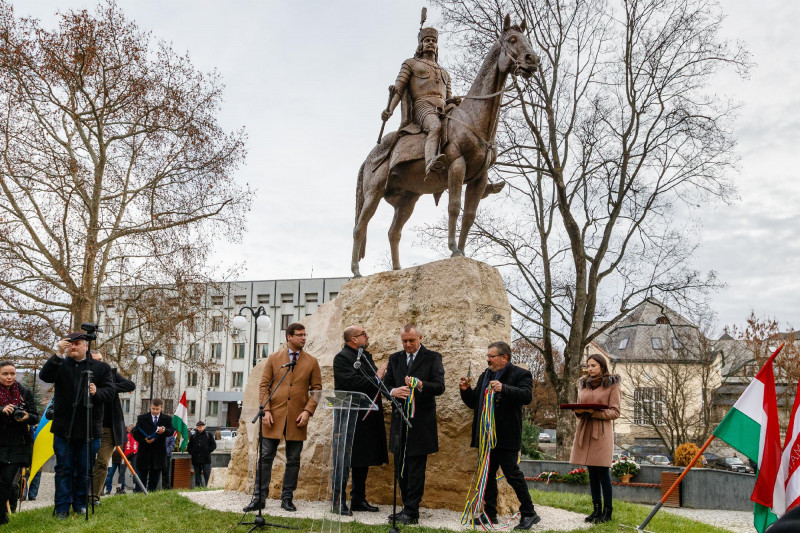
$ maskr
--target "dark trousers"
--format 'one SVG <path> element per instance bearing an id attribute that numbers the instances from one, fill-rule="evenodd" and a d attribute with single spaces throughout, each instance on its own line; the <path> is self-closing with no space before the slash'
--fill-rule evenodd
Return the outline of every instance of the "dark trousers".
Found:
<path id="1" fill-rule="evenodd" d="M 194 470 L 195 482 L 195 487 L 203 487 L 207 486 L 208 480 L 210 476 L 212 466 L 211 463 L 207 463 L 203 464 L 197 464 L 193 465 Z"/>
<path id="2" fill-rule="evenodd" d="M 0 462 L 0 516 L 4 516 L 7 512 L 6 502 L 14 499 L 14 489 L 15 491 L 14 479 L 17 473 L 24 464 L 18 463 L 4 463 Z M 11 504 L 12 509 L 17 508 L 12 500 Z"/>
<path id="3" fill-rule="evenodd" d="M 105 490 L 106 494 L 110 494 L 112 489 L 114 472 L 118 472 L 118 481 L 121 491 L 125 491 L 126 485 L 125 474 L 127 466 L 124 462 L 120 463 L 114 463 L 109 467 L 105 483 Z"/>
<path id="4" fill-rule="evenodd" d="M 149 468 L 140 468 L 139 473 L 142 483 L 147 489 L 148 493 L 157 490 L 160 482 L 163 469 Z"/>
<path id="5" fill-rule="evenodd" d="M 55 509 L 57 513 L 69 512 L 71 506 L 74 511 L 81 512 L 86 509 L 90 478 L 95 456 L 100 445 L 100 438 L 91 439 L 90 444 L 89 464 L 87 466 L 86 440 L 75 438 L 68 440 L 58 435 L 54 435 L 53 447 L 56 458 L 55 475 Z"/>
<path id="6" fill-rule="evenodd" d="M 520 503 L 520 513 L 524 516 L 533 516 L 535 512 L 527 484 L 517 462 L 519 452 L 515 450 L 500 449 L 496 448 L 490 451 L 488 476 L 484 496 L 484 510 L 486 515 L 492 518 L 497 517 L 497 500 L 498 492 L 496 476 L 498 468 L 502 469 L 505 478 L 514 490 Z"/>
<path id="7" fill-rule="evenodd" d="M 26 499 L 33 499 L 37 498 L 42 471 L 40 467 L 33 479 L 30 479 L 30 470 L 28 470 L 28 473 L 25 478 L 29 480 L 26 486 L 26 491 L 25 495 L 24 495 Z"/>
<path id="8" fill-rule="evenodd" d="M 286 440 L 286 463 L 283 480 L 281 499 L 292 498 L 293 494 L 297 487 L 298 476 L 300 467 L 300 458 L 303 447 L 303 441 Z M 261 438 L 261 459 L 262 463 L 261 478 L 261 483 L 259 488 L 256 492 L 256 496 L 263 500 L 268 496 L 273 462 L 281 439 Z"/>
<path id="9" fill-rule="evenodd" d="M 419 506 L 424 493 L 425 477 L 427 461 L 428 455 L 410 456 L 406 456 L 403 449 L 399 454 L 395 455 L 395 466 L 399 480 L 399 485 L 405 513 L 410 516 L 415 517 L 419 517 Z"/>
<path id="10" fill-rule="evenodd" d="M 612 485 L 610 473 L 610 468 L 598 466 L 588 466 L 590 489 L 593 502 L 597 503 L 601 502 L 601 490 L 602 492 L 602 499 L 605 503 L 605 507 L 612 508 Z"/>

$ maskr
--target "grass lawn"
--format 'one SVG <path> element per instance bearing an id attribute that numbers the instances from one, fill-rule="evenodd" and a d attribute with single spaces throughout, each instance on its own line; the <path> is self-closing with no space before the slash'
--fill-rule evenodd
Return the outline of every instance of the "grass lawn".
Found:
<path id="1" fill-rule="evenodd" d="M 3 528 L 4 532 L 18 531 L 31 532 L 72 531 L 77 532 L 188 532 L 247 531 L 243 526 L 235 528 L 241 514 L 207 510 L 172 491 L 162 491 L 146 496 L 142 494 L 130 494 L 123 497 L 106 498 L 88 522 L 82 517 L 74 516 L 67 520 L 57 520 L 51 515 L 53 507 L 23 512 L 12 516 L 12 522 Z M 620 524 L 636 526 L 646 517 L 652 507 L 616 501 L 613 522 L 592 527 L 589 531 L 598 533 L 624 530 L 620 528 Z M 715 532 L 726 533 L 724 529 L 717 528 L 665 513 L 659 513 L 648 527 L 649 531 L 668 533 L 676 532 L 685 533 Z M 570 510 L 583 514 L 591 513 L 591 500 L 585 495 L 532 491 L 534 503 Z M 288 519 L 269 517 L 269 522 L 292 525 L 302 532 L 310 531 L 314 526 L 319 529 L 319 520 L 314 525 L 310 519 Z M 352 523 L 343 525 L 343 530 L 352 533 L 385 533 L 388 526 L 369 526 Z M 445 531 L 411 526 L 408 530 L 422 533 L 429 531 Z"/>

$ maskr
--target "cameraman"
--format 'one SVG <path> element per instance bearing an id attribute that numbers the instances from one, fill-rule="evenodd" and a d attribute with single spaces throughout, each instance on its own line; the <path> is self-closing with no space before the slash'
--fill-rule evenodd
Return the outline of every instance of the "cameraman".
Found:
<path id="1" fill-rule="evenodd" d="M 70 334 L 59 342 L 57 354 L 52 356 L 41 369 L 40 380 L 54 384 L 54 412 L 51 428 L 54 437 L 53 448 L 56 456 L 55 495 L 55 509 L 57 518 L 64 519 L 69 517 L 70 506 L 78 514 L 86 513 L 90 473 L 99 446 L 104 415 L 103 406 L 113 398 L 115 387 L 110 367 L 106 363 L 92 360 L 87 354 L 89 336 L 79 332 Z M 90 460 L 87 465 L 87 430 L 86 407 L 83 402 L 85 395 L 85 384 L 82 373 L 91 370 L 93 374 L 89 387 L 92 405 L 89 427 L 91 441 Z M 61 356 L 66 351 L 66 357 Z"/>
<path id="2" fill-rule="evenodd" d="M 7 524 L 9 520 L 7 514 L 7 503 L 12 497 L 15 477 L 20 468 L 29 464 L 32 453 L 32 443 L 30 426 L 37 424 L 39 419 L 38 413 L 32 392 L 16 381 L 16 373 L 15 366 L 10 361 L 0 361 L 0 405 L 2 409 L 0 416 L 0 524 Z"/>

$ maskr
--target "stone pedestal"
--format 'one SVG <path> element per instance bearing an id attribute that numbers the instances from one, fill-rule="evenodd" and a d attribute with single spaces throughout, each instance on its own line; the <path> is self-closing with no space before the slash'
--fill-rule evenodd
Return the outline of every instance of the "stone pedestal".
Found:
<path id="1" fill-rule="evenodd" d="M 486 368 L 485 355 L 489 342 L 510 340 L 510 309 L 501 275 L 491 266 L 466 258 L 453 258 L 412 268 L 381 273 L 348 281 L 334 300 L 321 306 L 315 314 L 302 320 L 309 334 L 306 350 L 320 360 L 324 389 L 333 389 L 332 360 L 343 344 L 342 332 L 349 324 L 361 324 L 370 335 L 370 350 L 378 367 L 387 361 L 390 354 L 401 349 L 399 334 L 403 324 L 414 322 L 420 327 L 423 345 L 443 355 L 446 391 L 437 401 L 440 452 L 429 456 L 423 507 L 463 510 L 469 484 L 477 464 L 477 450 L 469 447 L 472 413 L 460 400 L 458 381 L 471 368 L 473 380 Z M 244 394 L 241 424 L 230 464 L 226 486 L 227 490 L 252 491 L 255 470 L 258 427 L 250 422 L 257 412 L 258 392 L 264 362 L 260 362 L 250 374 Z M 303 450 L 297 498 L 315 500 L 326 494 L 328 453 L 330 448 L 330 415 L 320 408 L 310 422 L 308 437 Z M 368 501 L 384 504 L 392 503 L 392 464 L 379 468 L 371 467 L 367 483 Z M 270 497 L 279 496 L 285 459 L 281 447 L 273 469 Z M 500 512 L 506 513 L 517 508 L 516 498 L 505 481 L 500 481 Z M 384 402 L 388 437 L 390 407 Z"/>

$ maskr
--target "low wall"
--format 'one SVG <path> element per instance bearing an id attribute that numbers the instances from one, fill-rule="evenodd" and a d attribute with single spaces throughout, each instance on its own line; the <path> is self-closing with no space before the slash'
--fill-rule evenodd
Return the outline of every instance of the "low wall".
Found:
<path id="1" fill-rule="evenodd" d="M 681 482 L 681 506 L 690 508 L 747 511 L 753 511 L 753 503 L 750 499 L 755 483 L 755 475 L 736 473 L 704 468 L 693 468 Z M 682 467 L 663 467 L 651 465 L 641 465 L 641 472 L 633 478 L 630 485 L 615 483 L 613 490 L 615 499 L 646 504 L 654 504 L 660 500 L 660 487 L 636 486 L 640 484 L 660 484 L 660 475 L 662 471 L 673 472 L 682 472 Z M 543 471 L 556 471 L 563 474 L 582 466 L 558 461 L 538 461 L 522 460 L 520 466 L 526 477 L 535 477 Z M 588 494 L 588 485 L 583 485 L 564 483 L 552 483 L 548 485 L 528 480 L 529 488 L 540 490 Z"/>

